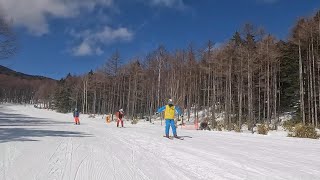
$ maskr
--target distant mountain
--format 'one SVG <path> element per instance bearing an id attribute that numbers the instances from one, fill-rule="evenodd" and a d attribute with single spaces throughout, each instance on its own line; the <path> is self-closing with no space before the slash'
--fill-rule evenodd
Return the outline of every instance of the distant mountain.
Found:
<path id="1" fill-rule="evenodd" d="M 52 79 L 47 77 L 34 75 L 30 75 L 15 71 L 4 66 L 0 65 L 0 74 L 7 75 L 7 76 L 16 77 L 21 79 L 32 80 L 54 80 Z"/>
<path id="2" fill-rule="evenodd" d="M 56 83 L 57 81 L 53 79 L 41 76 L 30 75 L 15 71 L 6 67 L 0 65 L 0 102 L 21 103 L 32 103 L 38 100 L 48 100 L 52 96 L 55 89 Z"/>

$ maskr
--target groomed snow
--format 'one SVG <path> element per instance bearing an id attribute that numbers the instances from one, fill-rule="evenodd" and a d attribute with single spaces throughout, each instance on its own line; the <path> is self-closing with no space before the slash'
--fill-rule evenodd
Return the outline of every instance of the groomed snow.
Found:
<path id="1" fill-rule="evenodd" d="M 176 179 L 182 180 L 189 179 L 193 180 L 198 179 L 214 180 L 225 179 L 273 180 L 277 179 L 296 180 L 318 180 L 320 176 L 320 140 L 291 138 L 275 135 L 266 136 L 253 134 L 225 132 L 201 131 L 178 129 L 178 134 L 186 138 L 182 140 L 170 140 L 162 137 L 164 133 L 164 127 L 157 123 L 141 122 L 132 126 L 129 121 L 125 121 L 126 128 L 117 128 L 114 122 L 107 125 L 102 117 L 94 118 L 80 117 L 81 126 L 73 125 L 72 114 L 62 114 L 47 110 L 37 109 L 31 106 L 2 104 L 0 108 L 0 179 L 5 180 L 39 180 L 62 179 L 70 180 L 141 179 L 161 180 Z"/>

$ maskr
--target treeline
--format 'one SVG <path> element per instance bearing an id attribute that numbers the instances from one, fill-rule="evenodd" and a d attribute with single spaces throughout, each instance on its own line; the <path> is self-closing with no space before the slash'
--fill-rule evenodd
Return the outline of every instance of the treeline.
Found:
<path id="1" fill-rule="evenodd" d="M 52 95 L 56 88 L 56 84 L 55 80 L 39 76 L 34 76 L 21 73 L 12 70 L 3 66 L 0 66 L 0 102 L 7 103 L 25 103 L 32 104 L 40 102 L 42 103 L 44 107 L 48 108 L 52 108 L 53 102 L 53 95 Z"/>
<path id="2" fill-rule="evenodd" d="M 188 120 L 192 110 L 196 113 L 200 110 L 207 109 L 206 119 L 213 127 L 217 125 L 216 118 L 223 118 L 225 127 L 231 129 L 244 124 L 248 124 L 248 129 L 252 129 L 257 123 L 263 123 L 277 125 L 279 121 L 279 115 L 286 111 L 295 112 L 296 118 L 305 124 L 318 125 L 320 101 L 320 12 L 313 17 L 300 19 L 293 28 L 287 41 L 280 41 L 270 34 L 249 24 L 245 25 L 240 31 L 235 32 L 228 42 L 218 46 L 211 41 L 207 42 L 203 48 L 197 49 L 190 44 L 187 49 L 177 50 L 173 52 L 168 52 L 165 47 L 161 46 L 144 58 L 135 58 L 126 64 L 122 64 L 120 53 L 116 52 L 110 57 L 102 67 L 81 76 L 75 76 L 69 75 L 59 81 L 54 93 L 48 91 L 41 97 L 53 98 L 55 107 L 62 112 L 68 112 L 76 107 L 84 113 L 112 113 L 123 107 L 128 116 L 134 117 L 151 116 L 159 106 L 164 105 L 169 98 L 173 99 L 177 105 L 184 109 Z"/>
<path id="3" fill-rule="evenodd" d="M 144 59 L 135 59 L 128 64 L 122 65 L 120 61 L 120 55 L 116 52 L 101 69 L 79 77 L 69 75 L 60 81 L 56 97 L 57 106 L 60 111 L 66 112 L 77 106 L 83 113 L 111 113 L 121 108 L 126 110 L 127 115 L 132 116 L 152 115 L 159 106 L 164 105 L 168 98 L 173 98 L 178 105 L 186 110 L 189 120 L 191 107 L 196 110 L 205 109 L 211 109 L 207 115 L 214 126 L 216 116 L 224 116 L 226 125 L 248 123 L 251 128 L 256 122 L 269 122 L 277 117 L 279 110 L 280 59 L 281 53 L 279 49 L 280 44 L 275 38 L 262 32 L 261 30 L 255 29 L 250 25 L 246 25 L 242 33 L 236 32 L 233 38 L 227 43 L 218 48 L 210 41 L 202 50 L 196 50 L 191 46 L 186 50 L 178 50 L 173 53 L 168 53 L 162 45 Z"/>

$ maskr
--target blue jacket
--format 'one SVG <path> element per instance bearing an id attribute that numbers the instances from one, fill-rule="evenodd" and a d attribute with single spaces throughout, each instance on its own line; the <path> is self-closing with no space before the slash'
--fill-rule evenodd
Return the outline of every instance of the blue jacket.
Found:
<path id="1" fill-rule="evenodd" d="M 74 111 L 73 116 L 74 117 L 79 117 L 79 112 L 78 111 Z"/>

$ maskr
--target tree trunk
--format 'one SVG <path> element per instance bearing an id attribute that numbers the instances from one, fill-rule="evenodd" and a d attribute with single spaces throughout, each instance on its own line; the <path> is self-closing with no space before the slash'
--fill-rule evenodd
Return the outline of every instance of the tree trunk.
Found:
<path id="1" fill-rule="evenodd" d="M 299 46 L 298 44 L 299 48 L 299 76 L 300 92 L 300 109 L 302 117 L 302 120 L 304 125 L 306 124 L 305 119 L 305 115 L 304 98 L 304 92 L 303 75 L 303 67 L 301 51 L 301 42 L 299 39 Z"/>

